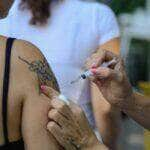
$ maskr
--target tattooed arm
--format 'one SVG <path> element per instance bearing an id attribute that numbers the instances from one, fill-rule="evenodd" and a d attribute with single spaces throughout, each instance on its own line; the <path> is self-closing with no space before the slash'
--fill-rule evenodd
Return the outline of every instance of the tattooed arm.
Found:
<path id="1" fill-rule="evenodd" d="M 20 41 L 14 45 L 14 49 L 18 49 L 13 53 L 17 53 L 16 56 L 16 63 L 18 63 L 18 67 L 19 73 L 16 74 L 18 82 L 22 88 L 23 98 L 22 122 L 22 131 L 23 139 L 25 143 L 25 148 L 28 150 L 42 150 L 59 149 L 59 146 L 53 137 L 47 131 L 46 127 L 48 120 L 47 114 L 49 109 L 50 109 L 50 100 L 45 97 L 40 92 L 39 94 L 40 89 L 40 85 L 45 84 L 57 90 L 59 90 L 58 83 L 57 85 L 56 79 L 46 60 L 40 52 L 36 47 L 26 42 Z"/>
<path id="2" fill-rule="evenodd" d="M 30 62 L 29 62 L 21 57 L 19 55 L 18 59 L 19 59 L 27 65 L 29 70 L 30 71 L 36 74 L 37 78 L 38 78 L 39 88 L 42 85 L 49 85 L 49 86 L 54 88 L 55 90 L 59 91 L 59 87 L 56 79 L 45 58 L 42 59 L 44 60 L 37 60 Z"/>

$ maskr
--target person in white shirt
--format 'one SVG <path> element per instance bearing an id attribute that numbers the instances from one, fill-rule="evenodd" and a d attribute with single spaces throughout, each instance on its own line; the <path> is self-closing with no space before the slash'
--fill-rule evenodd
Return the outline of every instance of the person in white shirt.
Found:
<path id="1" fill-rule="evenodd" d="M 93 128 L 97 127 L 101 134 L 103 142 L 111 149 L 116 149 L 116 144 L 120 126 L 120 112 L 113 108 L 102 96 L 98 89 L 87 80 L 76 83 L 71 85 L 70 82 L 76 78 L 83 72 L 83 68 L 85 65 L 85 60 L 95 52 L 95 55 L 99 55 L 100 49 L 106 49 L 118 54 L 120 49 L 119 30 L 115 15 L 109 7 L 100 3 L 77 0 L 36 0 L 36 2 L 33 0 L 15 0 L 15 1 L 6 18 L 0 21 L 0 34 L 26 40 L 36 45 L 43 53 L 49 62 L 57 78 L 62 93 L 82 106 L 90 123 Z M 87 61 L 86 65 L 87 69 L 91 65 L 91 61 Z"/>

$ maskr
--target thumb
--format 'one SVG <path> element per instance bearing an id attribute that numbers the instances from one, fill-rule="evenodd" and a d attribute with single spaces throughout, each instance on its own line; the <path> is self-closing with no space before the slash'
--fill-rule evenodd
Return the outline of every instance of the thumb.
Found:
<path id="1" fill-rule="evenodd" d="M 50 87 L 43 85 L 41 85 L 41 90 L 43 94 L 44 94 L 48 97 L 53 99 L 54 98 L 58 96 L 59 94 L 57 91 Z"/>

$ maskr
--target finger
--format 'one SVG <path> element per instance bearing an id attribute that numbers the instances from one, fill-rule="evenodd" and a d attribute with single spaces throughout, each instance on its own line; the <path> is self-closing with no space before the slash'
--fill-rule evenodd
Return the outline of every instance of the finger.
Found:
<path id="1" fill-rule="evenodd" d="M 105 62 L 111 61 L 112 59 L 117 58 L 117 55 L 116 55 L 110 51 L 102 49 L 103 50 L 99 50 L 97 53 L 98 58 L 97 62 L 97 66 L 95 67 L 98 67 L 104 63 Z"/>
<path id="2" fill-rule="evenodd" d="M 81 107 L 80 107 L 76 104 L 73 102 L 70 103 L 70 108 L 73 113 L 74 117 L 75 116 L 77 123 L 84 132 L 85 127 L 86 126 L 84 126 L 86 122 L 88 122 L 86 119 L 85 113 L 84 112 Z"/>
<path id="3" fill-rule="evenodd" d="M 97 78 L 97 77 L 102 78 L 108 78 L 110 74 L 110 69 L 105 67 L 100 67 L 96 69 L 91 69 L 91 71 L 93 74 L 93 76 Z"/>
<path id="4" fill-rule="evenodd" d="M 108 68 L 102 67 L 98 67 L 100 68 L 94 69 L 91 70 L 95 77 L 100 79 L 101 80 L 108 78 L 114 80 L 118 81 L 118 82 L 122 81 L 123 76 L 122 72 Z"/>
<path id="5" fill-rule="evenodd" d="M 61 128 L 54 122 L 52 121 L 48 123 L 47 126 L 48 131 L 52 134 L 61 146 L 67 150 L 75 150 L 74 144 L 73 146 L 70 141 L 66 139 L 69 139 L 67 137 L 69 136 L 65 135 L 68 133 L 62 132 Z"/>
<path id="6" fill-rule="evenodd" d="M 64 114 L 63 116 L 59 111 L 55 109 L 51 109 L 48 114 L 49 119 L 53 120 L 54 121 L 59 124 L 59 126 L 63 127 L 64 126 L 68 126 L 68 121 L 65 116 L 64 118 Z"/>
<path id="7" fill-rule="evenodd" d="M 50 98 L 54 98 L 60 94 L 57 92 L 57 91 L 50 87 L 43 85 L 41 85 L 41 89 L 42 93 L 49 97 Z"/>
<path id="8" fill-rule="evenodd" d="M 104 54 L 104 61 L 106 61 L 106 62 L 111 60 L 115 58 L 116 58 L 117 60 L 118 56 L 112 52 L 107 50 L 103 50 Z"/>
<path id="9" fill-rule="evenodd" d="M 57 110 L 68 119 L 70 120 L 72 116 L 72 113 L 68 105 L 64 102 L 60 100 L 55 98 L 55 100 L 54 98 L 51 102 L 52 107 Z"/>
<path id="10" fill-rule="evenodd" d="M 64 136 L 62 136 L 62 131 L 59 125 L 58 126 L 55 122 L 51 121 L 47 124 L 47 129 L 55 138 L 59 143 L 60 145 L 64 146 L 65 142 L 63 139 Z"/>
<path id="11" fill-rule="evenodd" d="M 96 53 L 94 54 L 89 58 L 88 59 L 86 62 L 86 68 L 88 69 L 93 68 L 97 68 L 103 61 L 105 57 L 105 54 L 103 53 Z"/>
<path id="12" fill-rule="evenodd" d="M 117 60 L 118 56 L 111 52 L 107 50 L 99 50 L 98 52 L 93 54 L 90 58 L 88 58 L 86 63 L 87 69 L 94 68 L 96 68 L 103 64 L 105 62 L 111 61 L 112 59 L 116 58 Z M 114 67 L 114 64 L 111 64 L 111 67 Z"/>
<path id="13" fill-rule="evenodd" d="M 85 65 L 86 69 L 95 68 L 97 66 L 97 62 L 99 58 L 98 54 L 96 53 L 93 54 L 86 60 Z"/>

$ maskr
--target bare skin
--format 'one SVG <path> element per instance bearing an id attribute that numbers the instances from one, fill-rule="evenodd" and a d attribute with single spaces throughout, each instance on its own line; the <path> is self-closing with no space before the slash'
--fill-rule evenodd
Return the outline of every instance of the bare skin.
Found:
<path id="1" fill-rule="evenodd" d="M 96 117 L 96 123 L 99 130 L 102 136 L 104 143 L 110 147 L 112 147 L 112 143 L 113 144 L 114 148 L 116 144 L 119 131 L 114 130 L 114 128 L 115 128 L 119 129 L 120 117 L 120 113 L 117 111 L 113 109 L 113 108 L 104 98 L 95 85 L 91 85 L 92 97 L 92 101 L 94 109 L 95 119 Z M 100 52 L 101 49 L 108 49 L 111 51 L 116 52 L 117 54 L 119 53 L 120 45 L 120 41 L 117 37 L 116 39 L 113 39 L 103 45 L 102 45 L 98 48 Z M 103 108 L 103 110 L 98 109 L 97 105 L 98 106 Z M 111 122 L 114 122 L 114 124 L 110 126 Z M 110 130 L 109 131 L 109 132 L 106 131 Z"/>
<path id="2" fill-rule="evenodd" d="M 94 133 L 90 127 L 85 115 L 83 111 L 79 106 L 74 103 L 70 101 L 69 105 L 64 102 L 60 99 L 58 97 L 59 93 L 54 90 L 51 88 L 46 86 L 42 86 L 42 92 L 47 96 L 52 98 L 51 104 L 53 108 L 49 110 L 48 116 L 50 120 L 48 124 L 47 123 L 47 128 L 52 135 L 56 138 L 60 145 L 66 149 L 64 150 L 78 150 L 76 149 L 85 150 L 107 150 L 107 147 L 100 143 Z"/>
<path id="3" fill-rule="evenodd" d="M 133 93 L 132 88 L 130 84 L 126 75 L 125 70 L 122 59 L 109 51 L 104 50 L 99 60 L 93 69 L 90 69 L 93 73 L 92 81 L 97 85 L 102 94 L 111 105 L 119 110 L 124 112 L 146 128 L 150 129 L 150 99 L 136 93 Z M 68 100 L 68 104 L 64 102 L 58 97 L 59 93 L 55 91 L 51 88 L 46 86 L 42 86 L 42 92 L 47 96 L 53 99 L 51 102 L 52 108 L 49 112 L 48 115 L 50 119 L 49 123 L 46 125 L 49 131 L 66 150 L 75 149 L 79 146 L 81 150 L 103 150 L 108 148 L 99 142 L 94 134 L 91 129 L 86 118 L 82 109 L 71 101 Z M 103 63 L 111 60 L 115 58 L 117 62 L 108 67 L 98 67 Z M 101 109 L 103 108 L 98 108 Z"/>
<path id="4" fill-rule="evenodd" d="M 108 103 L 106 99 L 103 96 L 101 92 L 96 85 L 91 82 L 91 87 L 92 101 L 94 113 L 95 114 L 96 124 L 101 135 L 104 143 L 106 145 L 111 149 L 115 149 L 116 150 L 117 146 L 117 142 L 119 134 L 121 129 L 121 124 L 120 126 L 121 120 L 121 115 L 120 110 L 118 110 Z M 96 52 L 86 61 L 86 67 L 87 69 L 91 69 L 94 64 L 95 64 L 97 60 L 100 56 L 103 49 L 106 49 L 118 55 L 119 55 L 120 51 L 120 40 L 119 38 L 115 38 L 100 46 Z M 100 108 L 102 109 L 99 109 Z"/>
<path id="5" fill-rule="evenodd" d="M 27 42 L 19 40 L 15 40 L 12 50 L 11 60 L 10 83 L 9 87 L 8 104 L 8 125 L 9 141 L 11 142 L 16 141 L 23 138 L 25 145 L 25 150 L 42 150 L 59 149 L 59 145 L 54 139 L 51 134 L 48 133 L 46 129 L 46 125 L 48 121 L 47 113 L 51 106 L 50 103 L 50 99 L 48 99 L 43 95 L 40 94 L 39 86 L 42 84 L 45 84 L 50 86 L 59 91 L 55 78 L 50 69 L 47 65 L 46 61 L 43 56 L 37 48 Z M 0 89 L 2 89 L 3 73 L 4 65 L 4 61 L 6 42 L 7 38 L 0 36 L 0 61 L 1 59 L 0 66 Z M 2 117 L 1 112 L 0 115 L 0 145 L 4 144 L 3 130 L 2 123 Z M 31 63 L 32 61 L 32 66 L 20 60 L 20 57 L 27 61 Z M 0 97 L 2 97 L 2 90 L 0 90 Z M 1 111 L 2 100 L 0 104 L 0 113 L 2 110 Z M 40 71 L 44 72 L 42 77 Z M 45 67 L 41 66 L 42 63 Z"/>
<path id="6" fill-rule="evenodd" d="M 124 112 L 131 117 L 145 128 L 150 129 L 150 120 L 147 118 L 150 118 L 150 101 L 148 97 L 144 97 L 144 96 L 138 93 L 134 93 L 126 75 L 124 64 L 121 58 L 114 54 L 108 51 L 103 51 L 101 57 L 99 57 L 99 62 L 98 60 L 97 67 L 99 68 L 92 69 L 92 70 L 95 75 L 95 80 L 94 80 L 96 84 L 99 88 L 102 93 L 102 94 L 111 105 L 116 108 Z M 112 60 L 110 59 L 116 58 L 118 62 L 112 67 L 114 68 L 107 68 L 99 67 L 102 62 Z"/>

